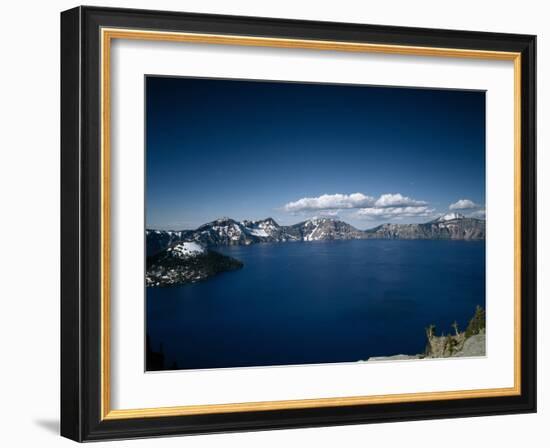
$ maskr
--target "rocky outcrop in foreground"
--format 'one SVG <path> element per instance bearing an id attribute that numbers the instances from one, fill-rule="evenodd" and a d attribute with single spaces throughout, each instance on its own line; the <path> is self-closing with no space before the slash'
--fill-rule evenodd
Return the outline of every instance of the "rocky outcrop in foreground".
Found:
<path id="1" fill-rule="evenodd" d="M 448 358 L 451 357 L 464 357 L 485 356 L 486 352 L 485 312 L 479 305 L 464 332 L 460 332 L 456 322 L 453 324 L 454 334 L 450 334 L 435 336 L 436 329 L 434 325 L 430 325 L 426 330 L 427 343 L 425 352 L 421 354 L 409 355 L 403 354 L 381 357 L 372 357 L 367 360 L 369 361 L 403 360 L 418 359 Z"/>

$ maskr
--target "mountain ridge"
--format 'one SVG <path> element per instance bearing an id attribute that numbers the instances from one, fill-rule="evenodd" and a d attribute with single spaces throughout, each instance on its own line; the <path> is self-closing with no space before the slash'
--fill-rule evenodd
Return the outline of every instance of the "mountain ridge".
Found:
<path id="1" fill-rule="evenodd" d="M 426 223 L 412 224 L 403 224 L 387 223 L 365 230 L 360 230 L 342 220 L 328 217 L 316 217 L 288 226 L 281 226 L 271 217 L 259 220 L 249 220 L 237 221 L 226 216 L 204 224 L 193 230 L 178 230 L 180 231 L 146 229 L 147 255 L 153 255 L 177 243 L 184 242 L 194 242 L 206 247 L 226 245 L 247 245 L 266 242 L 316 241 L 363 239 L 442 239 L 465 240 L 485 240 L 485 219 L 469 218 L 457 213 L 449 213 Z"/>

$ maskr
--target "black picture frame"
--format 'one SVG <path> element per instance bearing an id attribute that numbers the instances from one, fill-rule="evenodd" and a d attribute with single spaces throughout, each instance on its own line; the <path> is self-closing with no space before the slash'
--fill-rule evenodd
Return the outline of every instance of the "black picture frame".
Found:
<path id="1" fill-rule="evenodd" d="M 275 19 L 92 7 L 78 7 L 61 13 L 61 436 L 80 441 L 306 427 L 536 412 L 536 65 L 536 36 L 525 35 Z M 101 181 L 101 138 L 100 101 L 101 97 L 100 30 L 104 27 L 326 41 L 367 43 L 440 48 L 513 52 L 521 54 L 521 267 L 521 394 L 512 396 L 456 399 L 398 403 L 316 407 L 309 408 L 120 419 L 102 419 L 101 400 Z"/>

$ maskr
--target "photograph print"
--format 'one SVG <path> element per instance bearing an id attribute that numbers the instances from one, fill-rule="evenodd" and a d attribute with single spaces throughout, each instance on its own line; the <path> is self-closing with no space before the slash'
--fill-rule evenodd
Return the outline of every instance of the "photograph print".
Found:
<path id="1" fill-rule="evenodd" d="M 145 207 L 146 371 L 233 368 L 406 360 L 445 359 L 486 356 L 485 139 L 485 91 L 230 79 L 145 76 L 146 180 Z"/>

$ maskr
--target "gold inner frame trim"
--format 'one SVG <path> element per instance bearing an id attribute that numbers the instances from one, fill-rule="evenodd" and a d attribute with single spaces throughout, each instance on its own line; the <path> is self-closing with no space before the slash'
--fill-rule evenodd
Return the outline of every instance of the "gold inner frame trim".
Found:
<path id="1" fill-rule="evenodd" d="M 416 402 L 441 400 L 511 396 L 521 394 L 521 192 L 521 53 L 463 49 L 393 45 L 331 41 L 190 33 L 148 31 L 133 29 L 101 28 L 101 35 L 101 232 L 101 382 L 101 420 L 192 415 L 271 410 L 297 409 L 374 404 Z M 111 409 L 110 368 L 110 212 L 110 97 L 110 52 L 112 39 L 122 39 L 263 47 L 391 54 L 419 56 L 448 57 L 513 61 L 514 65 L 514 282 L 514 387 L 467 390 L 342 397 L 200 405 L 127 409 Z"/>

